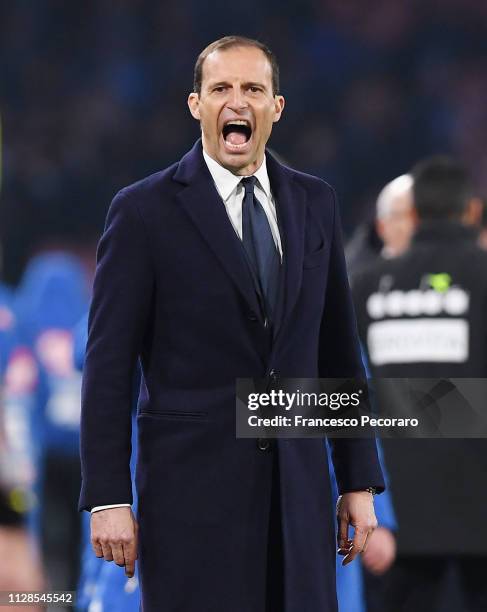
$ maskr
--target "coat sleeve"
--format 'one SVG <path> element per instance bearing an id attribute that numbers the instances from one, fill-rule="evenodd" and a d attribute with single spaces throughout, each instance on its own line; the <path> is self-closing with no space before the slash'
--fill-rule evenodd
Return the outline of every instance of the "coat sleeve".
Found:
<path id="1" fill-rule="evenodd" d="M 319 374 L 321 378 L 360 378 L 365 380 L 365 374 L 361 358 L 356 322 L 346 270 L 338 208 L 335 194 L 333 191 L 333 230 L 324 313 L 320 331 Z M 333 461 L 339 493 L 365 489 L 372 486 L 377 488 L 379 492 L 384 490 L 384 481 L 377 452 L 376 441 L 372 439 L 358 439 L 335 438 L 330 440 Z"/>
<path id="2" fill-rule="evenodd" d="M 79 510 L 89 509 L 94 506 L 133 502 L 130 468 L 131 444 L 131 418 L 134 372 L 150 316 L 154 282 L 153 262 L 143 221 L 132 195 L 123 189 L 114 199 L 109 209 L 104 232 L 98 247 L 96 272 L 88 324 L 88 338 L 83 377 L 80 445 L 82 480 Z"/>

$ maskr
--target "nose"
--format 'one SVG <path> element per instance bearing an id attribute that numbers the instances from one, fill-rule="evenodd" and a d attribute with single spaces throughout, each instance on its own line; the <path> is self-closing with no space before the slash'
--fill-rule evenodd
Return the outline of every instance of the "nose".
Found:
<path id="1" fill-rule="evenodd" d="M 248 104 L 240 88 L 234 87 L 231 91 L 226 106 L 231 110 L 235 112 L 246 108 Z"/>

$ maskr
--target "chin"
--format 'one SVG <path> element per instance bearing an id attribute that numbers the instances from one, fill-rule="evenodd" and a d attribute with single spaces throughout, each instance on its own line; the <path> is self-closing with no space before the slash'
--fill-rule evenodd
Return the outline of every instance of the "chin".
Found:
<path id="1" fill-rule="evenodd" d="M 252 162 L 253 157 L 249 155 L 235 154 L 231 154 L 225 151 L 219 155 L 222 165 L 229 167 L 236 170 L 249 166 Z"/>

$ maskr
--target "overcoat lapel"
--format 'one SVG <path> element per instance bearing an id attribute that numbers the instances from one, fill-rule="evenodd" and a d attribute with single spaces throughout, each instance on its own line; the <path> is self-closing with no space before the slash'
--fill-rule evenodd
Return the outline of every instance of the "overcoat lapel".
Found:
<path id="1" fill-rule="evenodd" d="M 177 195 L 183 207 L 225 270 L 248 303 L 252 311 L 263 320 L 261 308 L 252 277 L 245 259 L 245 253 L 240 240 L 231 224 L 220 196 L 217 191 L 210 173 L 203 159 L 201 142 L 199 139 L 194 146 L 182 159 L 179 164 L 173 179 L 185 185 Z"/>
<path id="2" fill-rule="evenodd" d="M 177 195 L 183 207 L 253 311 L 263 320 L 262 310 L 241 242 L 235 232 L 203 158 L 201 140 L 198 140 L 192 149 L 182 158 L 174 175 L 173 179 L 185 186 Z M 294 308 L 301 286 L 304 251 L 304 234 L 306 215 L 306 201 L 304 189 L 295 181 L 292 172 L 267 153 L 267 166 L 271 187 L 276 203 L 277 216 L 283 251 L 283 268 L 281 276 L 281 285 L 274 326 L 274 339 L 282 328 Z"/>
<path id="3" fill-rule="evenodd" d="M 294 307 L 301 287 L 304 252 L 304 235 L 306 216 L 306 195 L 304 190 L 295 180 L 292 172 L 267 153 L 267 166 L 271 187 L 276 203 L 277 216 L 283 251 L 283 268 L 281 278 L 281 298 L 278 303 L 274 335 L 274 339 L 282 329 Z"/>

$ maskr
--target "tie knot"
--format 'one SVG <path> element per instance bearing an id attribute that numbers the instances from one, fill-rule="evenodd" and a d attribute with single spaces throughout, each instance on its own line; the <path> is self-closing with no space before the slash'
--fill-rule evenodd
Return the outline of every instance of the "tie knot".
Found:
<path id="1" fill-rule="evenodd" d="M 249 176 L 251 177 L 246 177 L 240 180 L 245 190 L 245 193 L 248 194 L 250 193 L 253 194 L 255 185 L 258 179 L 254 176 Z"/>

